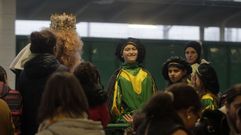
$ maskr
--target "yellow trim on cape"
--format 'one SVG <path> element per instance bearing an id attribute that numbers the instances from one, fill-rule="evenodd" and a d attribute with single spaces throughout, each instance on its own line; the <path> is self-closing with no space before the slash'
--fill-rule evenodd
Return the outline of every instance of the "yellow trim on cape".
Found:
<path id="1" fill-rule="evenodd" d="M 120 76 L 131 82 L 132 82 L 132 84 L 134 91 L 138 94 L 140 94 L 142 89 L 141 90 L 143 80 L 147 77 L 148 74 L 144 71 L 141 68 L 140 70 L 136 76 L 133 76 L 133 75 L 129 73 L 125 70 L 122 69 L 120 72 L 121 73 L 116 76 Z M 117 104 L 118 87 L 118 82 L 115 82 L 114 89 L 113 101 L 111 109 L 111 112 L 116 115 L 120 115 L 124 110 L 122 107 L 121 110 L 118 109 Z"/>
<path id="2" fill-rule="evenodd" d="M 119 83 L 115 82 L 114 89 L 113 101 L 111 109 L 111 113 L 112 112 L 116 115 L 120 115 L 121 114 L 119 110 L 118 109 L 117 104 L 117 100 L 116 102 L 117 98 L 116 100 L 117 96 L 118 89 L 117 86 L 118 84 Z"/>
<path id="3" fill-rule="evenodd" d="M 213 96 L 208 93 L 204 95 L 200 98 L 203 99 L 209 99 L 214 100 L 214 98 L 212 97 Z"/>
<path id="4" fill-rule="evenodd" d="M 135 76 L 131 74 L 127 71 L 126 70 L 122 70 L 122 73 L 121 71 L 120 76 L 131 82 L 132 82 L 132 84 L 134 91 L 138 94 L 140 94 L 142 90 L 142 84 L 143 80 L 147 77 L 148 74 L 144 71 L 141 69 L 140 70 L 136 76 Z"/>

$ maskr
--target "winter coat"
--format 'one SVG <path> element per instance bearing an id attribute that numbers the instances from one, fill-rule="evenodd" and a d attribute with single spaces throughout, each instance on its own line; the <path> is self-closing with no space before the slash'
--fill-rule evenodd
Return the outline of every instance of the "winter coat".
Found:
<path id="1" fill-rule="evenodd" d="M 37 120 L 37 116 L 38 108 L 40 104 L 41 96 L 42 94 L 47 80 L 50 75 L 57 70 L 68 70 L 58 62 L 54 55 L 48 54 L 39 54 L 34 57 L 25 63 L 23 72 L 22 72 L 20 76 L 18 89 L 22 95 L 23 99 L 23 113 L 21 119 L 21 131 L 23 135 L 34 135 L 34 133 L 36 133 L 38 127 Z"/>
<path id="2" fill-rule="evenodd" d="M 35 135 L 105 135 L 105 133 L 102 126 L 100 122 L 98 122 L 86 119 L 69 119 L 65 118 L 67 119 L 61 119 L 52 123 L 51 123 L 48 121 L 42 122 L 39 128 L 39 132 Z"/>

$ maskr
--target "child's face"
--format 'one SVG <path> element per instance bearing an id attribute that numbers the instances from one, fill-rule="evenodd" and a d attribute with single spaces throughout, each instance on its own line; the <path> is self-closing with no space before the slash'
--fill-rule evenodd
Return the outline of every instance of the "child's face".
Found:
<path id="1" fill-rule="evenodd" d="M 168 70 L 168 74 L 169 78 L 172 83 L 175 83 L 179 81 L 184 77 L 185 73 L 185 71 L 179 68 L 175 67 L 169 67 Z"/>
<path id="2" fill-rule="evenodd" d="M 129 44 L 124 47 L 122 56 L 126 64 L 127 63 L 135 63 L 137 59 L 138 55 L 138 51 L 136 47 L 134 45 L 130 44 Z"/>

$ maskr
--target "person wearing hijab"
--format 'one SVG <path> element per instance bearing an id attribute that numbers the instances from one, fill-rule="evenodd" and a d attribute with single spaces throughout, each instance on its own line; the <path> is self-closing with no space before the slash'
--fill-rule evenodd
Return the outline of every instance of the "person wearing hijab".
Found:
<path id="1" fill-rule="evenodd" d="M 186 61 L 191 65 L 192 69 L 192 73 L 188 78 L 187 80 L 190 85 L 191 83 L 191 79 L 194 75 L 197 70 L 198 66 L 202 63 L 210 63 L 204 59 L 202 59 L 202 49 L 203 51 L 201 43 L 197 41 L 191 41 L 187 43 L 186 44 L 184 50 Z"/>

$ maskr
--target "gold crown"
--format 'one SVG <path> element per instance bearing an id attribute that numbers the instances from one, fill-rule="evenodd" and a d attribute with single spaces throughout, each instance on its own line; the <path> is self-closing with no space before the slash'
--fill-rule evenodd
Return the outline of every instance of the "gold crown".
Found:
<path id="1" fill-rule="evenodd" d="M 76 30 L 76 17 L 71 14 L 68 14 L 65 13 L 61 14 L 55 14 L 51 15 L 50 19 L 51 21 L 50 28 L 57 31 L 61 31 L 64 30 L 62 31 Z"/>

